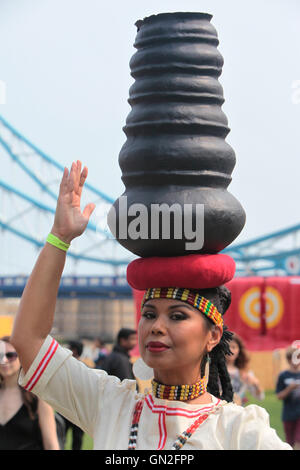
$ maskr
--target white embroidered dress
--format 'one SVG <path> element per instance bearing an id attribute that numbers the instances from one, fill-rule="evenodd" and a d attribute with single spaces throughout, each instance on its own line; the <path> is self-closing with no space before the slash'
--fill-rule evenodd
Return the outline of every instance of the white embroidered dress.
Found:
<path id="1" fill-rule="evenodd" d="M 121 381 L 101 370 L 91 369 L 72 357 L 72 353 L 60 345 L 49 335 L 25 376 L 21 369 L 19 381 L 21 385 L 52 405 L 54 409 L 88 433 L 94 439 L 94 449 L 120 450 L 127 449 L 134 407 L 139 396 L 136 391 L 136 383 L 132 380 Z M 244 408 L 237 405 L 224 403 L 216 412 L 209 415 L 183 447 L 184 450 L 243 450 L 254 449 L 279 450 L 292 449 L 289 445 L 283 442 L 269 425 L 269 416 L 263 408 L 253 405 Z M 182 402 L 161 400 L 148 394 L 145 400 L 138 428 L 137 449 L 153 450 L 158 449 L 169 450 L 179 435 L 191 425 L 201 414 L 212 410 L 216 405 L 220 405 L 220 400 L 212 396 L 212 403 L 207 405 L 193 405 Z"/>

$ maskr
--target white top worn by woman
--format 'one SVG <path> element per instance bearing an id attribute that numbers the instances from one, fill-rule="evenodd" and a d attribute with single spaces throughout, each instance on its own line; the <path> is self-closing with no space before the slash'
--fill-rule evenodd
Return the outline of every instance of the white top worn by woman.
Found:
<path id="1" fill-rule="evenodd" d="M 81 428 L 94 439 L 94 450 L 118 450 L 127 449 L 133 413 L 137 399 L 142 398 L 136 391 L 136 382 L 132 380 L 120 380 L 101 370 L 91 369 L 72 357 L 72 353 L 60 345 L 49 335 L 25 376 L 21 370 L 19 384 L 31 391 L 54 407 L 57 411 Z M 151 395 L 147 395 L 145 401 L 139 424 L 136 449 L 151 450 L 159 449 L 169 450 L 179 435 L 186 429 L 203 413 L 209 412 L 217 405 L 222 405 L 215 413 L 211 413 L 184 445 L 184 450 L 292 450 L 288 444 L 283 442 L 269 424 L 269 414 L 262 408 L 252 404 L 244 408 L 234 404 L 223 402 L 212 396 L 212 403 L 203 405 L 157 399 Z"/>

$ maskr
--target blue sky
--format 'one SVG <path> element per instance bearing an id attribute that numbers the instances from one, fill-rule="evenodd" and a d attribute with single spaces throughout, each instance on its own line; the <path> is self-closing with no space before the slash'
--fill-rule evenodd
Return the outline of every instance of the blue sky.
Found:
<path id="1" fill-rule="evenodd" d="M 31 141 L 63 165 L 69 165 L 73 159 L 81 159 L 90 169 L 89 181 L 115 199 L 124 191 L 117 156 L 126 138 L 122 130 L 130 108 L 127 102 L 129 88 L 133 81 L 129 69 L 129 61 L 135 50 L 133 46 L 136 33 L 135 21 L 151 14 L 172 11 L 201 11 L 213 14 L 212 22 L 217 30 L 220 42 L 219 49 L 225 59 L 220 81 L 224 89 L 225 102 L 223 109 L 227 116 L 231 130 L 227 140 L 236 152 L 237 162 L 229 190 L 242 203 L 247 215 L 247 223 L 237 241 L 249 239 L 300 222 L 298 203 L 300 196 L 299 126 L 300 122 L 300 4 L 295 0 L 213 1 L 163 1 L 130 0 L 126 2 L 95 0 L 0 0 L 0 79 L 6 83 L 6 103 L 0 105 L 0 114 Z M 10 181 L 12 185 L 19 186 L 19 181 Z"/>

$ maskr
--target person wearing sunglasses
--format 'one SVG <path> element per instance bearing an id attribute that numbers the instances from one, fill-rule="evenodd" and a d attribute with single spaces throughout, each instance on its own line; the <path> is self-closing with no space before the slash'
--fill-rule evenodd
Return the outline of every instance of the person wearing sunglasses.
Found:
<path id="1" fill-rule="evenodd" d="M 18 379 L 20 368 L 20 362 L 16 351 L 10 342 L 9 337 L 4 337 L 0 339 L 0 450 L 59 450 L 60 448 L 57 435 L 55 418 L 53 410 L 49 405 L 18 385 Z"/>

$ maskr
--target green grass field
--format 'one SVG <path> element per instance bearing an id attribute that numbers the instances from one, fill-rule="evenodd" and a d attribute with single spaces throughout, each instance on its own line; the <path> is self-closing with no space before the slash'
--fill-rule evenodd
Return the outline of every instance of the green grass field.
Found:
<path id="1" fill-rule="evenodd" d="M 93 448 L 93 441 L 91 437 L 86 434 L 84 434 L 82 449 L 83 450 L 92 450 Z M 71 430 L 69 430 L 66 437 L 66 441 L 65 450 L 72 450 L 71 447 L 71 437 L 72 435 Z"/>
<path id="2" fill-rule="evenodd" d="M 275 429 L 278 435 L 281 439 L 285 441 L 285 436 L 283 426 L 281 419 L 282 401 L 278 400 L 273 390 L 271 391 L 265 391 L 265 398 L 262 402 L 254 399 L 248 395 L 249 401 L 247 404 L 256 404 L 266 409 L 269 414 L 270 418 L 270 423 L 271 427 Z"/>
<path id="3" fill-rule="evenodd" d="M 249 400 L 246 406 L 250 404 L 256 404 L 266 409 L 270 416 L 270 423 L 271 427 L 275 429 L 279 437 L 283 440 L 285 440 L 285 436 L 281 419 L 281 414 L 282 402 L 278 400 L 274 392 L 275 391 L 266 391 L 265 395 L 265 399 L 262 401 L 258 401 L 254 399 L 250 396 L 248 396 Z M 93 439 L 85 433 L 83 443 L 82 450 L 91 450 L 93 447 Z M 65 450 L 71 450 L 71 435 L 70 430 L 67 435 Z"/>

